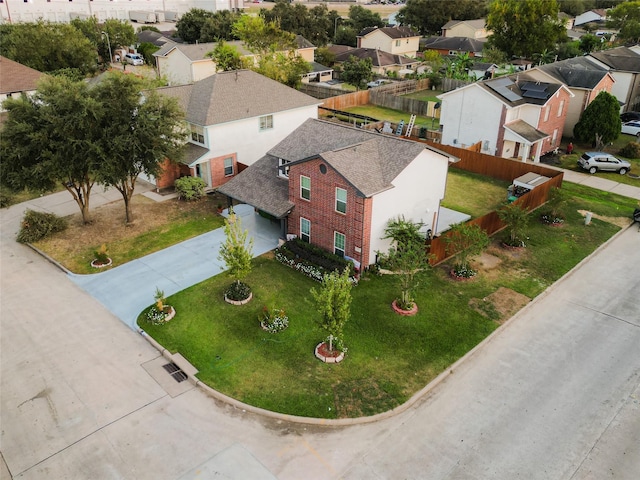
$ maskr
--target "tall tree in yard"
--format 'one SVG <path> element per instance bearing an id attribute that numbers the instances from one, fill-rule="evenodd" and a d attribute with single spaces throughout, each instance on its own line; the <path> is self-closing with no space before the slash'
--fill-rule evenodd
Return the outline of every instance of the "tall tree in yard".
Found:
<path id="1" fill-rule="evenodd" d="M 350 308 L 352 299 L 351 292 L 352 285 L 349 276 L 349 269 L 346 267 L 342 273 L 335 271 L 323 277 L 322 285 L 319 290 L 314 288 L 311 291 L 316 303 L 318 310 L 322 316 L 321 325 L 329 334 L 330 351 L 334 346 L 340 350 L 344 351 L 343 336 L 343 329 L 350 316 Z"/>
<path id="2" fill-rule="evenodd" d="M 2 183 L 16 189 L 29 188 L 39 190 L 49 190 L 60 184 L 73 196 L 81 212 L 84 223 L 90 223 L 89 203 L 91 191 L 96 179 L 99 148 L 101 132 L 100 119 L 103 113 L 101 104 L 92 96 L 86 83 L 72 81 L 63 77 L 48 77 L 41 82 L 35 95 L 31 97 L 10 98 L 3 104 L 8 116 L 0 140 L 0 157 L 2 161 L 0 172 Z"/>
<path id="3" fill-rule="evenodd" d="M 219 259 L 225 262 L 230 276 L 235 279 L 234 285 L 237 290 L 242 283 L 241 280 L 247 276 L 251 271 L 251 265 L 253 245 L 253 239 L 247 240 L 248 235 L 248 231 L 242 229 L 240 218 L 230 208 L 229 218 L 225 220 L 224 233 L 225 231 L 225 242 L 220 246 L 219 255 Z M 245 298 L 238 298 L 239 301 Z"/>
<path id="4" fill-rule="evenodd" d="M 620 106 L 616 97 L 604 91 L 599 93 L 595 99 L 590 103 L 581 115 L 579 120 L 574 129 L 574 135 L 582 142 L 594 144 L 599 143 L 606 144 L 618 138 L 621 131 L 621 122 L 619 114 Z"/>
<path id="5" fill-rule="evenodd" d="M 93 89 L 93 94 L 102 106 L 101 137 L 98 176 L 100 182 L 107 186 L 114 186 L 121 194 L 125 203 L 126 223 L 133 221 L 131 202 L 138 176 L 143 173 L 149 176 L 157 176 L 165 159 L 179 160 L 185 143 L 186 132 L 183 126 L 184 115 L 174 99 L 161 96 L 154 91 L 145 92 L 143 98 L 140 93 L 140 82 L 132 76 L 116 73 L 110 75 Z"/>
<path id="6" fill-rule="evenodd" d="M 359 89 L 364 88 L 367 82 L 373 78 L 372 67 L 372 61 L 370 58 L 360 59 L 354 56 L 350 56 L 342 65 L 343 70 L 341 78 L 346 82 L 355 86 Z"/>

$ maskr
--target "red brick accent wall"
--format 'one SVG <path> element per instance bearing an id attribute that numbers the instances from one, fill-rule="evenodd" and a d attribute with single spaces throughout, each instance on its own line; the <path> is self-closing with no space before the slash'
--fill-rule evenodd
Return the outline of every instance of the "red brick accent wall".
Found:
<path id="1" fill-rule="evenodd" d="M 599 83 L 590 93 L 587 100 L 587 104 L 583 107 L 585 108 L 592 102 L 601 91 L 605 91 L 610 93 L 614 82 L 610 75 L 606 75 Z"/>
<path id="2" fill-rule="evenodd" d="M 289 217 L 288 226 L 288 233 L 300 236 L 300 218 L 304 217 L 311 222 L 310 243 L 332 252 L 334 251 L 334 232 L 345 234 L 345 255 L 358 260 L 363 266 L 367 266 L 369 261 L 368 257 L 369 243 L 371 228 L 371 199 L 366 199 L 357 193 L 356 189 L 352 186 L 330 166 L 320 159 L 316 159 L 291 166 L 289 173 L 289 199 L 296 205 Z M 335 187 L 344 188 L 347 192 L 347 202 L 346 215 L 335 211 Z M 302 199 L 300 195 L 300 175 L 308 176 L 311 180 L 310 201 Z M 321 173 L 319 165 L 325 165 L 326 173 Z M 356 248 L 360 249 L 359 253 Z"/>
<path id="3" fill-rule="evenodd" d="M 560 145 L 563 133 L 564 125 L 570 99 L 570 94 L 562 88 L 558 91 L 558 95 L 554 94 L 545 107 L 541 109 L 541 113 L 537 129 L 550 135 L 550 138 L 544 140 L 541 152 L 543 154 L 553 150 Z M 545 111 L 546 107 L 550 109 L 547 121 L 545 123 Z M 553 133 L 556 128 L 557 132 L 555 143 L 553 143 Z M 564 102 L 560 115 L 557 115 L 562 102 Z"/>
<path id="4" fill-rule="evenodd" d="M 238 174 L 238 164 L 235 152 L 232 154 L 226 155 L 210 159 L 211 183 L 213 189 L 222 185 Z M 224 169 L 224 158 L 233 158 L 233 175 L 225 176 Z"/>
<path id="5" fill-rule="evenodd" d="M 180 169 L 180 164 L 173 163 L 166 159 L 161 166 L 161 172 L 156 178 L 156 187 L 159 189 L 173 187 L 176 179 L 180 177 L 181 170 Z"/>

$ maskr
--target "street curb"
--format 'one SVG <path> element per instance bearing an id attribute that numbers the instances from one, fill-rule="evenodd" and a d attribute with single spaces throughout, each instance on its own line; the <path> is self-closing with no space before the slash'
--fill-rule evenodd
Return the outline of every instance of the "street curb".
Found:
<path id="1" fill-rule="evenodd" d="M 44 258 L 59 269 L 64 273 L 68 275 L 75 275 L 61 264 L 47 254 L 36 247 L 29 243 L 24 244 L 35 252 Z"/>

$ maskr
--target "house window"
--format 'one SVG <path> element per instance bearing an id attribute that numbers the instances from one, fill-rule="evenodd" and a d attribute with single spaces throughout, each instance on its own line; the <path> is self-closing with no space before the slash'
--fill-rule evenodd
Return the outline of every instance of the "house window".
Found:
<path id="1" fill-rule="evenodd" d="M 224 175 L 227 176 L 231 176 L 234 174 L 233 167 L 233 159 L 234 158 L 230 157 L 224 159 Z"/>
<path id="2" fill-rule="evenodd" d="M 335 208 L 337 212 L 345 214 L 347 205 L 347 190 L 337 187 L 336 190 L 336 201 Z"/>
<path id="3" fill-rule="evenodd" d="M 554 147 L 556 144 L 558 132 L 558 129 L 554 129 L 551 143 Z"/>
<path id="4" fill-rule="evenodd" d="M 204 144 L 204 128 L 201 126 L 193 124 L 190 124 L 191 138 L 193 141 L 202 144 Z"/>
<path id="5" fill-rule="evenodd" d="M 300 175 L 300 197 L 306 200 L 310 200 L 310 197 L 311 179 L 308 177 Z"/>
<path id="6" fill-rule="evenodd" d="M 289 161 L 281 158 L 279 158 L 278 165 L 279 167 L 278 172 L 278 176 L 285 178 L 289 178 L 289 171 L 290 167 L 288 165 Z"/>
<path id="7" fill-rule="evenodd" d="M 334 232 L 334 253 L 339 256 L 344 257 L 345 251 L 345 235 L 341 233 L 337 232 Z"/>
<path id="8" fill-rule="evenodd" d="M 396 40 L 395 42 L 395 46 L 398 47 L 402 46 L 401 45 L 401 40 Z"/>
<path id="9" fill-rule="evenodd" d="M 259 129 L 260 131 L 264 131 L 266 130 L 273 129 L 273 115 L 267 115 L 259 118 L 259 124 L 260 122 Z"/>
<path id="10" fill-rule="evenodd" d="M 310 231 L 311 223 L 308 219 L 301 217 L 300 220 L 300 238 L 304 241 L 308 243 L 310 242 Z"/>
<path id="11" fill-rule="evenodd" d="M 564 101 L 563 99 L 560 103 L 558 110 L 557 116 L 560 117 L 562 114 L 564 106 Z"/>
<path id="12" fill-rule="evenodd" d="M 544 122 L 547 122 L 549 118 L 550 110 L 550 106 L 549 106 L 545 108 L 544 118 Z"/>

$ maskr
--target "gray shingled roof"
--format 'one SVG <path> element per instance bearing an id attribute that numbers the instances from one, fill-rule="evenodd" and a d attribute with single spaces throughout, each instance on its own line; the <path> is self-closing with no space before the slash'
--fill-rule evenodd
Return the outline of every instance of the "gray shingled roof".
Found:
<path id="1" fill-rule="evenodd" d="M 473 39 L 465 37 L 442 37 L 434 36 L 422 40 L 421 44 L 428 49 L 432 49 L 456 51 L 467 52 L 480 52 L 483 50 L 486 39 Z"/>
<path id="2" fill-rule="evenodd" d="M 442 29 L 449 29 L 461 23 L 465 23 L 474 28 L 479 29 L 485 28 L 486 24 L 485 19 L 475 19 L 473 20 L 449 20 L 446 24 L 442 26 Z"/>
<path id="3" fill-rule="evenodd" d="M 510 123 L 505 125 L 505 128 L 509 130 L 532 143 L 533 143 L 542 139 L 549 137 L 550 135 L 538 130 L 529 124 L 524 121 L 519 119 Z"/>
<path id="4" fill-rule="evenodd" d="M 374 67 L 379 67 L 399 65 L 401 66 L 421 63 L 416 59 L 401 55 L 393 54 L 378 49 L 366 48 L 355 48 L 335 55 L 335 62 L 343 62 L 347 60 L 352 56 L 361 59 L 370 58 Z"/>
<path id="5" fill-rule="evenodd" d="M 413 30 L 409 27 L 403 26 L 395 26 L 393 27 L 368 27 L 363 29 L 357 36 L 361 37 L 365 36 L 374 31 L 378 30 L 382 32 L 392 39 L 403 38 L 407 38 L 419 36 L 419 33 Z"/>
<path id="6" fill-rule="evenodd" d="M 202 126 L 213 125 L 285 111 L 313 105 L 318 105 L 323 102 L 261 75 L 250 70 L 237 70 L 239 71 L 220 72 L 187 86 L 167 87 L 158 89 L 159 93 L 178 98 L 186 113 L 186 121 Z"/>
<path id="7" fill-rule="evenodd" d="M 591 53 L 590 56 L 598 60 L 606 65 L 613 70 L 633 72 L 640 72 L 640 55 L 637 54 L 632 50 L 626 47 L 618 47 L 613 49 Z"/>
<path id="8" fill-rule="evenodd" d="M 209 149 L 192 143 L 187 143 L 181 163 L 188 165 L 190 165 L 209 152 Z"/>
<path id="9" fill-rule="evenodd" d="M 538 69 L 554 77 L 554 78 L 570 87 L 579 88 L 591 89 L 595 88 L 598 84 L 607 74 L 607 70 L 597 65 L 583 57 L 576 57 L 536 67 Z"/>
<path id="10" fill-rule="evenodd" d="M 288 200 L 288 180 L 278 177 L 278 158 L 266 155 L 217 189 L 218 192 L 233 198 L 242 203 L 246 203 L 278 218 L 284 218 L 295 205 Z"/>

